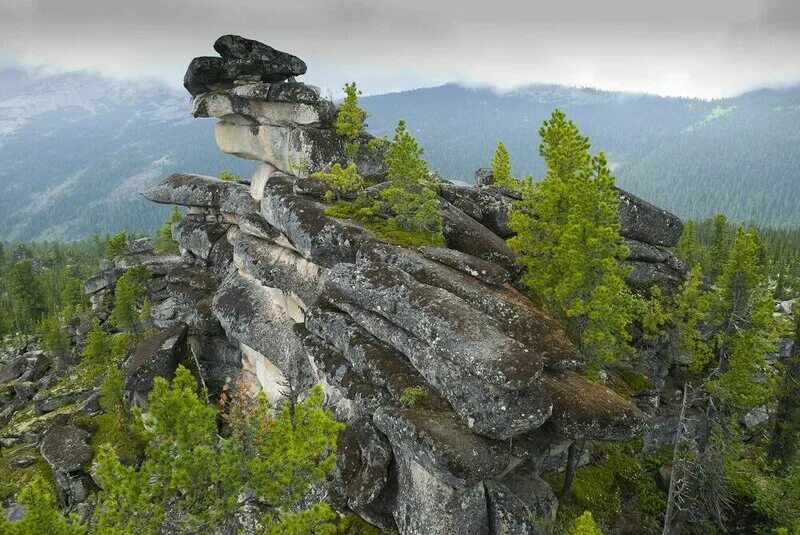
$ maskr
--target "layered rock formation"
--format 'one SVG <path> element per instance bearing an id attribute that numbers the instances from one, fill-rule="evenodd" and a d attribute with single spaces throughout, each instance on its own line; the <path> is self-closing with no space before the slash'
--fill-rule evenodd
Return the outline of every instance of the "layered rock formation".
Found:
<path id="1" fill-rule="evenodd" d="M 389 244 L 355 222 L 328 217 L 322 193 L 307 176 L 346 160 L 345 141 L 331 127 L 336 108 L 319 96 L 319 91 L 291 78 L 305 72 L 305 64 L 296 57 L 236 36 L 223 36 L 214 46 L 222 57 L 193 59 L 185 78 L 194 117 L 219 117 L 215 136 L 222 151 L 263 162 L 248 185 L 191 174 L 175 174 L 143 194 L 151 201 L 188 207 L 188 216 L 172 228 L 181 256 L 158 256 L 145 249 L 127 256 L 151 267 L 154 322 L 167 331 L 153 346 L 129 358 L 126 389 L 132 398 L 141 400 L 153 373 L 170 373 L 179 347 L 189 347 L 210 387 L 239 377 L 253 390 L 263 389 L 272 400 L 281 400 L 288 388 L 301 391 L 318 382 L 325 386 L 329 405 L 348 426 L 340 438 L 340 463 L 329 496 L 339 509 L 353 511 L 373 524 L 408 534 L 543 533 L 554 517 L 557 503 L 550 487 L 538 477 L 545 466 L 557 465 L 572 440 L 626 440 L 641 431 L 644 415 L 629 401 L 575 372 L 583 359 L 559 324 L 535 308 L 513 285 L 518 274 L 514 253 L 504 242 L 511 234 L 506 217 L 517 193 L 492 185 L 490 173 L 481 172 L 477 188 L 442 181 L 440 190 L 446 248 L 404 248 Z M 680 236 L 680 220 L 625 192 L 620 192 L 622 229 L 632 251 L 630 284 L 639 290 L 658 284 L 673 290 L 683 278 L 683 268 L 666 248 Z M 354 160 L 365 178 L 379 184 L 385 174 L 382 150 L 367 150 L 365 142 Z M 98 301 L 116 273 L 127 266 L 125 257 L 85 287 Z"/>

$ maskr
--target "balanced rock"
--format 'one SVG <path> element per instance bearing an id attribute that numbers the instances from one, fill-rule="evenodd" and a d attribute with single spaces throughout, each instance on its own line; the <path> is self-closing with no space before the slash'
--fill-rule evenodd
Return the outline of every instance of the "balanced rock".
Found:
<path id="1" fill-rule="evenodd" d="M 215 42 L 214 48 L 223 57 L 199 57 L 192 60 L 184 77 L 184 87 L 194 96 L 208 91 L 230 89 L 236 81 L 262 82 L 278 82 L 306 73 L 306 65 L 301 59 L 288 53 L 282 52 L 262 43 L 234 35 L 224 35 Z"/>

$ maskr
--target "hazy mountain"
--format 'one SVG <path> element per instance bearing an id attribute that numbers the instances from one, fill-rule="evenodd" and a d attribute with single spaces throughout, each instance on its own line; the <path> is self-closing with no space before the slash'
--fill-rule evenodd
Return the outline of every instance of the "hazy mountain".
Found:
<path id="1" fill-rule="evenodd" d="M 735 220 L 752 220 L 773 225 L 800 225 L 800 110 L 800 87 L 782 90 L 764 90 L 713 102 L 550 86 L 531 87 L 502 95 L 488 89 L 471 89 L 453 85 L 439 87 L 365 98 L 364 105 L 371 114 L 369 122 L 371 132 L 390 135 L 399 117 L 405 118 L 424 148 L 431 166 L 447 177 L 470 179 L 476 167 L 487 166 L 497 141 L 503 139 L 511 153 L 515 174 L 541 177 L 544 171 L 538 153 L 538 128 L 555 107 L 563 108 L 591 140 L 594 151 L 603 150 L 611 160 L 619 185 L 683 216 L 705 216 L 722 210 Z"/>
<path id="2" fill-rule="evenodd" d="M 11 67 L 0 70 L 0 183 L 4 194 L 0 199 L 0 238 L 7 240 L 72 238 L 122 229 L 152 229 L 163 219 L 167 209 L 161 209 L 140 198 L 138 192 L 176 170 L 191 170 L 214 175 L 225 168 L 249 175 L 256 164 L 221 154 L 213 140 L 213 121 L 192 120 L 187 109 L 188 98 L 183 91 L 171 91 L 155 83 L 121 82 L 86 73 L 49 74 L 42 71 L 29 71 Z"/>
<path id="3" fill-rule="evenodd" d="M 363 105 L 370 113 L 369 126 L 372 133 L 390 135 L 398 119 L 405 118 L 426 150 L 428 161 L 446 177 L 470 181 L 476 168 L 487 165 L 496 142 L 502 138 L 510 148 L 516 174 L 543 174 L 538 155 L 538 127 L 555 106 L 564 108 L 591 139 L 595 150 L 606 150 L 622 186 L 684 216 L 703 216 L 722 209 L 735 219 L 752 219 L 771 224 L 800 224 L 800 150 L 800 88 L 760 91 L 714 102 L 595 91 L 554 86 L 536 86 L 501 95 L 491 90 L 446 86 L 364 98 Z M 7 67 L 0 69 L 0 166 L 0 239 L 61 239 L 125 229 L 152 230 L 163 218 L 166 211 L 140 199 L 138 192 L 176 170 L 215 174 L 226 168 L 247 177 L 256 164 L 221 154 L 213 140 L 213 120 L 192 120 L 187 109 L 188 95 L 153 83 L 117 81 L 86 73 L 52 73 Z"/>

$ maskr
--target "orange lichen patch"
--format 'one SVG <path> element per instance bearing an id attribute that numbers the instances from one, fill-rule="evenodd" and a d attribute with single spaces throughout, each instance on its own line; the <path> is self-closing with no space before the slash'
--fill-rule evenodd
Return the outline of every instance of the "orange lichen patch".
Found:
<path id="1" fill-rule="evenodd" d="M 629 440 L 639 434 L 644 424 L 645 415 L 632 403 L 605 386 L 573 372 L 567 372 L 559 375 L 549 375 L 543 379 L 542 383 L 546 392 L 550 393 L 553 403 L 553 412 L 550 421 L 557 432 L 569 438 L 580 439 L 586 438 L 613 441 Z"/>

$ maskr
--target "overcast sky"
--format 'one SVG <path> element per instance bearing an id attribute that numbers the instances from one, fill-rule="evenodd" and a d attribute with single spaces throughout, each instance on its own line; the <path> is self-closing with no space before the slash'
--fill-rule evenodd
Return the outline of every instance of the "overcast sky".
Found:
<path id="1" fill-rule="evenodd" d="M 225 33 L 238 33 L 300 56 L 310 65 L 306 81 L 337 90 L 347 80 L 357 80 L 365 93 L 384 92 L 456 81 L 507 88 L 532 83 L 551 83 L 708 98 L 732 95 L 753 88 L 784 85 L 800 81 L 800 0 L 476 0 L 125 0 L 0 0 L 0 48 L 3 54 L 28 64 L 47 64 L 69 69 L 91 69 L 122 76 L 156 75 L 177 86 L 191 57 L 211 54 L 214 38 Z"/>

